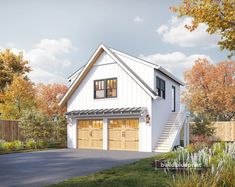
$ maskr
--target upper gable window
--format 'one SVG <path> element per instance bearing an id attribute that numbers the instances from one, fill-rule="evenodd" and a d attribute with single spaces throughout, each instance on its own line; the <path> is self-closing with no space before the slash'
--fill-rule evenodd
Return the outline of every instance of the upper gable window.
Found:
<path id="1" fill-rule="evenodd" d="M 156 84 L 157 92 L 158 96 L 163 97 L 161 98 L 165 99 L 165 81 L 162 79 L 158 77 L 156 77 Z"/>
<path id="2" fill-rule="evenodd" d="M 95 99 L 104 98 L 108 98 L 117 97 L 117 79 L 115 78 L 110 79 L 96 80 L 94 82 L 94 97 Z"/>

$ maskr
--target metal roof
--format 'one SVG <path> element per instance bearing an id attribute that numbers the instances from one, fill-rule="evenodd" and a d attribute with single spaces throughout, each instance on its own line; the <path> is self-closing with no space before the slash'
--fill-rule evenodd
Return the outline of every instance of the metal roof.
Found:
<path id="1" fill-rule="evenodd" d="M 129 107 L 127 108 L 115 108 L 97 109 L 79 110 L 67 112 L 66 115 L 66 116 L 71 117 L 78 117 L 95 116 L 109 116 L 118 115 L 116 116 L 125 115 L 141 115 L 145 110 L 146 112 L 146 108 L 142 107 Z"/>

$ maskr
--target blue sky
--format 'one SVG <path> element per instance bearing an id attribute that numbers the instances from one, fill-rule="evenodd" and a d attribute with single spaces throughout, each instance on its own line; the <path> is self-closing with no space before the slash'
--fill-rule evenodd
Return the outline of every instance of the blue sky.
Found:
<path id="1" fill-rule="evenodd" d="M 101 0 L 97 1 L 85 0 L 42 0 L 38 1 L 34 0 L 10 0 L 6 1 L 0 0 L 0 21 L 1 25 L 0 34 L 0 48 L 12 48 L 13 51 L 23 50 L 25 54 L 25 58 L 29 60 L 34 71 L 29 75 L 34 82 L 54 83 L 52 82 L 66 83 L 66 78 L 82 65 L 86 63 L 97 47 L 102 43 L 108 46 L 126 53 L 149 60 L 163 66 L 178 77 L 183 79 L 183 71 L 191 67 L 195 59 L 199 57 L 205 57 L 214 63 L 227 59 L 228 51 L 221 52 L 216 44 L 219 37 L 209 35 L 205 32 L 206 26 L 201 24 L 195 32 L 191 33 L 184 28 L 184 25 L 190 22 L 190 18 L 183 18 L 177 19 L 176 15 L 169 11 L 169 7 L 181 2 L 177 0 L 156 1 L 150 0 L 143 1 L 133 0 L 127 1 Z"/>

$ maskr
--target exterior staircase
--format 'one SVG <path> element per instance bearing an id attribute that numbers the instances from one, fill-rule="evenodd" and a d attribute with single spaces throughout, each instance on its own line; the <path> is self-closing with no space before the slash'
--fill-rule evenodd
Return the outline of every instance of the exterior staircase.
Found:
<path id="1" fill-rule="evenodd" d="M 183 125 L 188 125 L 189 120 L 189 116 L 187 112 L 185 111 L 185 107 L 181 106 L 179 111 L 177 112 L 172 112 L 172 113 L 165 126 L 159 138 L 155 147 L 155 152 L 168 152 L 172 150 L 176 142 L 177 138 L 178 136 L 179 138 L 181 127 L 182 129 Z"/>

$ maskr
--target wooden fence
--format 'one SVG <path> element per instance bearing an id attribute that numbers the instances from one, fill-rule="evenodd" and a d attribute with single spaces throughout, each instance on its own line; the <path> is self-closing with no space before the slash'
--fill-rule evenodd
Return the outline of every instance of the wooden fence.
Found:
<path id="1" fill-rule="evenodd" d="M 213 123 L 213 127 L 215 128 L 215 134 L 214 136 L 220 140 L 225 141 L 235 141 L 235 121 L 220 121 L 222 122 L 217 122 Z"/>
<path id="2" fill-rule="evenodd" d="M 212 122 L 212 127 L 216 128 L 215 129 L 215 133 L 214 136 L 215 140 L 218 139 L 220 141 L 235 141 L 235 121 L 222 121 L 218 122 Z M 191 122 L 190 124 L 190 128 L 191 127 L 194 125 L 194 122 Z M 190 137 L 191 135 L 191 128 L 190 129 Z"/>
<path id="3" fill-rule="evenodd" d="M 0 120 L 0 139 L 2 139 L 6 141 L 22 140 L 22 136 L 20 134 L 20 128 L 18 126 L 19 121 L 7 120 Z"/>

